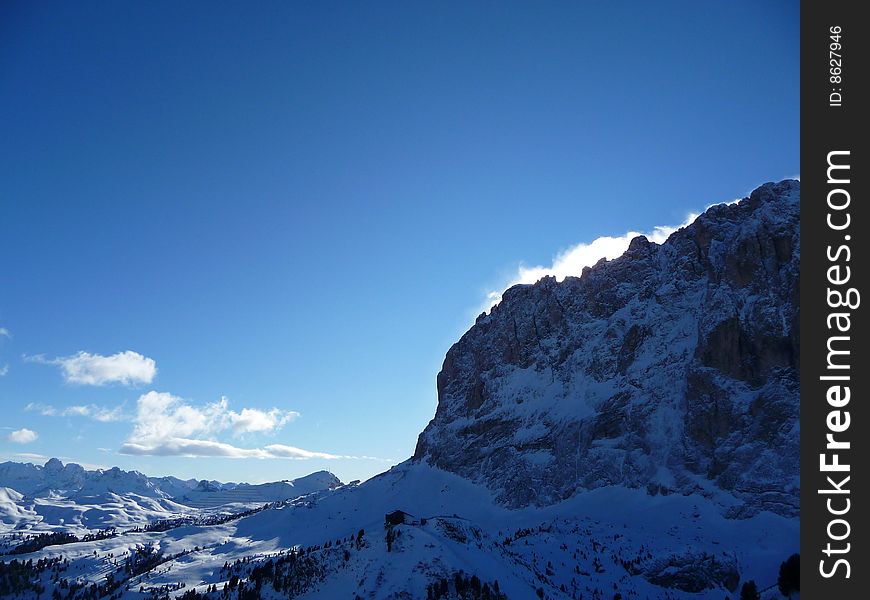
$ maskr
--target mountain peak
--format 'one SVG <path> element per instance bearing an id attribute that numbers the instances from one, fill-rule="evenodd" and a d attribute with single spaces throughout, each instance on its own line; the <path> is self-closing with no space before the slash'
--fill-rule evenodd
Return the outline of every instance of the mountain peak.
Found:
<path id="1" fill-rule="evenodd" d="M 475 325 L 450 349 L 437 379 L 438 405 L 435 416 L 419 437 L 414 458 L 487 485 L 507 506 L 548 505 L 582 491 L 615 484 L 661 492 L 701 493 L 734 506 L 732 516 L 746 516 L 764 508 L 789 515 L 798 512 L 798 482 L 785 474 L 797 473 L 798 447 L 797 337 L 799 238 L 799 181 L 763 184 L 740 202 L 713 206 L 659 246 L 639 235 L 620 258 L 602 261 L 561 283 L 550 277 L 506 290 L 501 303 Z"/>
<path id="2" fill-rule="evenodd" d="M 59 471 L 63 469 L 64 465 L 60 459 L 52 457 L 44 465 L 44 469 L 51 471 Z"/>

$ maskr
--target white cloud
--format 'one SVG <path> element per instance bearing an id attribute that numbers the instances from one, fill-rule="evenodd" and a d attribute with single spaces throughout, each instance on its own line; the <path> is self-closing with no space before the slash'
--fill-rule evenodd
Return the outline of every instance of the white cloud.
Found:
<path id="1" fill-rule="evenodd" d="M 123 406 L 111 408 L 100 407 L 93 405 L 85 406 L 74 406 L 70 408 L 71 414 L 76 414 L 88 417 L 101 422 L 112 422 L 124 420 L 125 416 L 122 412 Z"/>
<path id="2" fill-rule="evenodd" d="M 308 459 L 316 458 L 325 459 L 350 458 L 327 453 L 310 451 L 294 447 L 275 444 L 266 446 L 262 448 L 243 448 L 227 443 L 211 440 L 179 438 L 166 438 L 149 445 L 132 442 L 128 442 L 122 445 L 120 454 L 163 456 L 214 457 L 243 458 L 275 458 Z"/>
<path id="3" fill-rule="evenodd" d="M 620 236 L 602 236 L 588 243 L 579 243 L 556 255 L 550 266 L 528 266 L 520 264 L 514 277 L 501 288 L 505 290 L 517 284 L 532 284 L 546 276 L 554 276 L 559 282 L 568 276 L 580 276 L 584 267 L 592 266 L 602 258 L 610 260 L 622 255 L 627 249 L 632 239 L 642 235 L 654 243 L 661 244 L 674 232 L 694 221 L 698 215 L 691 213 L 682 224 L 674 226 L 658 226 L 649 232 L 630 231 Z M 503 292 L 492 290 L 487 295 L 487 299 L 482 308 L 487 311 L 501 301 Z"/>
<path id="4" fill-rule="evenodd" d="M 36 432 L 26 428 L 22 428 L 14 431 L 7 435 L 7 440 L 10 442 L 20 444 L 26 444 L 31 443 L 37 440 L 39 436 Z"/>
<path id="5" fill-rule="evenodd" d="M 25 411 L 32 412 L 39 412 L 43 416 L 58 416 L 58 411 L 53 406 L 30 402 L 24 408 Z"/>
<path id="6" fill-rule="evenodd" d="M 228 416 L 234 434 L 238 435 L 251 432 L 266 432 L 280 429 L 285 424 L 293 420 L 299 416 L 298 413 L 291 411 L 284 411 L 274 408 L 266 412 L 255 409 L 244 408 L 240 413 L 228 412 Z"/>
<path id="7" fill-rule="evenodd" d="M 271 456 L 279 458 L 307 459 L 314 458 L 332 459 L 339 458 L 358 458 L 356 457 L 340 456 L 319 452 L 310 451 L 291 446 L 275 444 L 265 446 L 265 449 Z"/>
<path id="8" fill-rule="evenodd" d="M 150 384 L 157 373 L 155 360 L 129 350 L 109 356 L 104 356 L 81 351 L 71 356 L 48 359 L 42 356 L 26 357 L 32 362 L 60 365 L 66 383 L 100 386 L 112 383 L 131 385 L 139 383 Z"/>
<path id="9" fill-rule="evenodd" d="M 63 417 L 78 416 L 90 418 L 102 422 L 113 422 L 125 420 L 129 417 L 123 413 L 123 405 L 118 406 L 111 408 L 103 407 L 92 404 L 88 405 L 76 405 L 61 409 L 55 407 L 51 405 L 36 403 L 28 403 L 25 407 L 25 411 L 37 412 L 43 416 L 58 417 Z"/>
<path id="10" fill-rule="evenodd" d="M 231 410 L 227 399 L 222 397 L 219 401 L 199 406 L 191 405 L 180 398 L 164 392 L 149 391 L 138 398 L 134 429 L 120 450 L 121 454 L 167 456 L 199 456 L 204 457 L 322 459 L 351 458 L 323 452 L 318 452 L 274 443 L 261 448 L 245 448 L 214 439 L 218 434 L 227 433 L 237 437 L 247 433 L 266 433 L 278 431 L 286 424 L 299 416 L 298 412 L 273 409 L 266 411 L 246 407 L 239 412 Z"/>
<path id="11" fill-rule="evenodd" d="M 240 412 L 230 411 L 228 399 L 223 397 L 219 401 L 196 407 L 171 394 L 151 391 L 139 397 L 137 404 L 136 424 L 131 439 L 154 439 L 163 437 L 180 438 L 214 435 L 228 430 L 235 436 L 256 432 L 270 432 L 279 430 L 287 423 L 298 417 L 298 413 L 274 408 L 268 411 L 246 408 Z"/>
<path id="12" fill-rule="evenodd" d="M 28 461 L 37 462 L 41 464 L 47 460 L 48 460 L 48 457 L 41 454 L 31 453 L 15 453 L 14 455 L 16 458 L 23 459 Z"/>
<path id="13" fill-rule="evenodd" d="M 0 338 L 12 338 L 11 333 L 8 329 L 4 327 L 0 327 Z M 9 371 L 9 364 L 5 364 L 0 367 L 0 377 L 5 376 Z"/>

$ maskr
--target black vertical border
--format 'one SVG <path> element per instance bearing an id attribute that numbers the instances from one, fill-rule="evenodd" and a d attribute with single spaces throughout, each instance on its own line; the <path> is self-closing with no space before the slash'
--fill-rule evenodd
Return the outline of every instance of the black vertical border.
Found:
<path id="1" fill-rule="evenodd" d="M 865 80 L 870 72 L 870 22 L 859 17 L 859 2 L 805 0 L 801 6 L 801 267 L 800 271 L 801 335 L 801 595 L 805 600 L 870 598 L 870 562 L 867 549 L 870 539 L 866 530 L 870 476 L 866 467 L 870 452 L 870 412 L 867 408 L 870 370 L 866 349 L 870 343 L 866 314 L 870 296 L 861 297 L 861 306 L 854 310 L 829 308 L 827 300 L 827 270 L 832 264 L 827 255 L 829 245 L 834 250 L 844 243 L 851 247 L 851 262 L 838 261 L 851 267 L 851 280 L 846 286 L 870 293 L 865 283 L 870 259 L 866 239 L 870 234 L 868 186 L 867 122 L 870 110 Z M 850 411 L 851 427 L 836 438 L 851 442 L 851 449 L 839 452 L 840 462 L 849 464 L 850 511 L 841 517 L 849 522 L 849 538 L 838 542 L 829 540 L 827 529 L 832 519 L 839 518 L 827 512 L 826 499 L 834 497 L 835 509 L 843 506 L 845 495 L 834 496 L 818 493 L 831 485 L 825 480 L 829 474 L 839 481 L 838 473 L 821 473 L 820 454 L 826 451 L 827 415 L 831 409 L 825 396 L 830 383 L 819 379 L 826 374 L 828 336 L 827 315 L 844 310 L 850 312 L 850 404 L 842 409 Z M 827 226 L 827 193 L 836 187 L 847 187 L 851 199 L 848 211 L 852 222 L 848 231 L 835 231 Z M 850 182 L 847 186 L 827 184 L 828 152 L 849 150 Z M 842 83 L 831 82 L 830 27 L 841 26 Z M 822 577 L 820 561 L 829 569 L 837 558 L 845 558 L 851 567 L 849 579 L 842 564 L 833 577 Z M 850 544 L 849 553 L 827 556 L 823 553 L 830 541 L 834 548 Z M 830 93 L 841 87 L 842 106 L 830 106 Z M 840 523 L 832 531 L 839 537 L 846 529 Z"/>

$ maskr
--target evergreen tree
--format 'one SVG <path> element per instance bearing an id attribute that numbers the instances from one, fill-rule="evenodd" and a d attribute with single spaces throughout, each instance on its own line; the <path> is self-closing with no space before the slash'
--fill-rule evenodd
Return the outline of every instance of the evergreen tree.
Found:
<path id="1" fill-rule="evenodd" d="M 741 589 L 740 596 L 740 600 L 760 600 L 760 594 L 757 588 L 757 586 L 754 580 L 745 582 Z"/>
<path id="2" fill-rule="evenodd" d="M 800 592 L 800 577 L 799 554 L 794 554 L 781 564 L 777 582 L 780 592 L 789 599 L 793 592 Z"/>

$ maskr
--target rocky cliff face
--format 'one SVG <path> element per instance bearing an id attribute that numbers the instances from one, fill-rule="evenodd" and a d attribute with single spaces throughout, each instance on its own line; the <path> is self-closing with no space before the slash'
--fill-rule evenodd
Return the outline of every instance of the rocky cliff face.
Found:
<path id="1" fill-rule="evenodd" d="M 714 206 L 659 246 L 639 236 L 622 257 L 586 268 L 580 277 L 515 286 L 449 350 L 437 379 L 439 408 L 419 438 L 414 458 L 486 485 L 509 507 L 551 504 L 585 490 L 614 484 L 645 488 L 651 493 L 702 493 L 727 505 L 730 517 L 746 517 L 764 509 L 791 516 L 799 512 L 799 442 L 798 333 L 799 305 L 799 181 L 763 185 L 737 204 Z"/>

